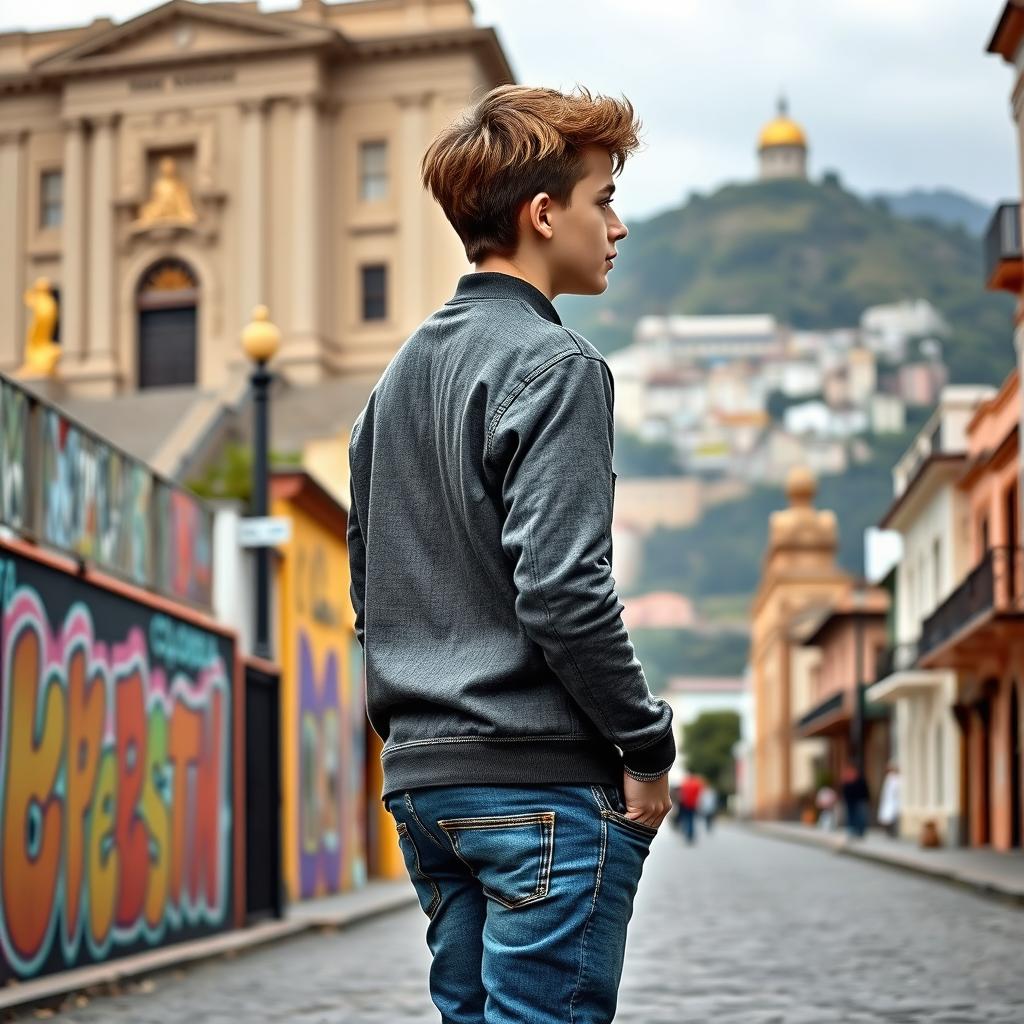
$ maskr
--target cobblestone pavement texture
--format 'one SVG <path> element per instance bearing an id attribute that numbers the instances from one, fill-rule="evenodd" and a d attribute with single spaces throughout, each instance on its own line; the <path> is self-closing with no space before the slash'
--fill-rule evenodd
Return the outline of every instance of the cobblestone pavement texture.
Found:
<path id="1" fill-rule="evenodd" d="M 944 1024 L 1024 1022 L 1024 911 L 931 880 L 725 826 L 689 849 L 666 822 L 647 862 L 630 931 L 617 1020 L 621 1024 L 684 1024 L 688 1022 L 820 1024 L 835 1022 L 886 1022 Z M 71 1022 L 225 1024 L 236 1021 L 305 1024 L 386 1024 L 439 1021 L 426 990 L 429 955 L 424 942 L 425 918 L 417 906 L 346 930 L 308 934 L 228 960 L 221 959 L 137 983 L 119 995 L 101 997 L 51 1018 Z"/>

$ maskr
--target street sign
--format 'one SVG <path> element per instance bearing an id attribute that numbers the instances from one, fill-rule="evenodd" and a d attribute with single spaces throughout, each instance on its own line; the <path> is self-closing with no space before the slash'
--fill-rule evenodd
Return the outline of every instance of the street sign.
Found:
<path id="1" fill-rule="evenodd" d="M 291 517 L 279 517 L 251 517 L 240 519 L 238 526 L 238 543 L 243 547 L 265 547 L 287 542 L 291 539 Z"/>

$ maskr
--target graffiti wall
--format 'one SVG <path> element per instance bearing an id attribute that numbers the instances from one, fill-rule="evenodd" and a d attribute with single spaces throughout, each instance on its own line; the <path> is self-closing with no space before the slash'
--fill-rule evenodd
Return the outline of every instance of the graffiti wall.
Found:
<path id="1" fill-rule="evenodd" d="M 365 709 L 360 672 L 354 675 L 351 644 L 355 642 L 348 592 L 348 569 L 343 510 L 322 502 L 312 508 L 297 493 L 293 500 L 274 500 L 274 514 L 290 516 L 293 528 L 292 541 L 283 546 L 279 574 L 280 663 L 282 667 L 283 794 L 285 830 L 285 874 L 291 899 L 308 898 L 345 890 L 362 884 L 366 876 L 365 742 Z"/>
<path id="2" fill-rule="evenodd" d="M 224 929 L 232 924 L 232 676 L 233 640 L 0 546 L 0 980 L 34 976 Z"/>
<path id="3" fill-rule="evenodd" d="M 49 546 L 74 555 L 135 584 L 160 591 L 175 599 L 209 608 L 212 598 L 212 513 L 208 506 L 193 494 L 154 474 L 150 468 L 115 448 L 53 407 L 28 394 L 0 375 L 0 522 Z"/>
<path id="4" fill-rule="evenodd" d="M 28 526 L 27 487 L 26 475 L 28 463 L 27 439 L 29 416 L 29 403 L 25 394 L 0 377 L 0 523 L 6 523 L 17 530 Z"/>

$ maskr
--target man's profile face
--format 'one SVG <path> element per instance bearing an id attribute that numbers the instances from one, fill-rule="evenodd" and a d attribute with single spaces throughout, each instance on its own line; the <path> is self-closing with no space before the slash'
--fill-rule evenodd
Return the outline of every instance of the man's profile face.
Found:
<path id="1" fill-rule="evenodd" d="M 599 147 L 587 147 L 583 152 L 585 174 L 573 189 L 570 204 L 563 206 L 555 201 L 549 210 L 554 231 L 548 246 L 551 263 L 553 294 L 601 294 L 608 286 L 607 276 L 612 267 L 609 257 L 616 252 L 616 243 L 627 235 L 627 229 L 612 209 L 612 195 L 615 189 L 610 153 Z"/>

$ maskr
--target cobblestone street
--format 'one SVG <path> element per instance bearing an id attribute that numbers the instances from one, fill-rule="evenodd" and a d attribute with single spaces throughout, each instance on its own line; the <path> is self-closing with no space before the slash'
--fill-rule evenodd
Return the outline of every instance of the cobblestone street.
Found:
<path id="1" fill-rule="evenodd" d="M 821 1024 L 876 1021 L 957 1024 L 985 1021 L 1019 1024 L 1024 1018 L 1024 912 L 944 884 L 725 826 L 691 850 L 666 825 L 654 844 L 641 887 L 630 936 L 617 1020 L 625 1024 L 680 1024 L 686 1022 Z M 371 1024 L 438 1021 L 425 989 L 429 957 L 423 938 L 424 917 L 417 907 L 339 932 L 308 935 L 229 960 L 221 960 L 149 980 L 116 997 L 99 998 L 53 1019 L 80 1022 L 184 1022 L 285 1021 L 297 1024 Z"/>

